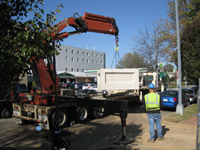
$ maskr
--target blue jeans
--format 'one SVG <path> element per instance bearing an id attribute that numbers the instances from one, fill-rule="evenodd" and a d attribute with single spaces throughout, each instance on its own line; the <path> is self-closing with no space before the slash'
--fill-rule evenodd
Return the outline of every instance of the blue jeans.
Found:
<path id="1" fill-rule="evenodd" d="M 161 120 L 161 114 L 159 113 L 147 113 L 147 115 L 149 123 L 150 129 L 149 127 L 150 139 L 153 140 L 154 140 L 155 136 L 154 138 L 154 123 L 156 124 L 157 134 L 158 137 L 163 137 L 162 133 Z"/>

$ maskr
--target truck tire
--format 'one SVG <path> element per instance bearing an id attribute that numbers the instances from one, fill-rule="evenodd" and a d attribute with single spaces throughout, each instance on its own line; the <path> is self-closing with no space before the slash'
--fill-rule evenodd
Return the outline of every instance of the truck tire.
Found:
<path id="1" fill-rule="evenodd" d="M 74 116 L 73 116 L 75 120 L 76 123 L 84 123 L 88 118 L 88 108 L 85 106 L 81 106 L 83 107 L 78 107 L 78 108 L 74 110 Z"/>
<path id="2" fill-rule="evenodd" d="M 1 117 L 3 118 L 7 118 L 11 117 L 11 109 L 7 108 L 4 108 L 1 113 Z"/>
<path id="3" fill-rule="evenodd" d="M 56 116 L 56 111 L 53 111 L 55 112 L 51 115 L 50 122 L 50 129 L 52 130 L 57 129 L 58 125 L 59 122 L 59 127 L 62 128 L 66 127 L 68 122 L 68 116 L 67 112 L 63 109 L 61 109 L 57 111 L 57 115 Z"/>
<path id="4" fill-rule="evenodd" d="M 93 110 L 93 118 L 98 119 L 103 117 L 104 115 L 105 109 L 102 107 L 95 107 Z"/>

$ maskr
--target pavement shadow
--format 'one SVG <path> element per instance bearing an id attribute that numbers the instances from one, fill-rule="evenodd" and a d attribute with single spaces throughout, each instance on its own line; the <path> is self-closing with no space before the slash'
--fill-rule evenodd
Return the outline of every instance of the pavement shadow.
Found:
<path id="1" fill-rule="evenodd" d="M 161 108 L 162 111 L 166 111 L 175 112 L 176 110 L 176 108 Z"/>
<path id="2" fill-rule="evenodd" d="M 115 146 L 113 142 L 120 139 L 122 134 L 122 130 L 121 123 L 119 116 L 110 115 L 104 118 L 92 120 L 87 122 L 84 124 L 77 124 L 68 128 L 69 131 L 74 132 L 71 136 L 66 138 L 71 139 L 71 150 L 89 150 L 96 149 L 102 147 L 106 147 Z M 37 125 L 31 124 L 18 125 L 19 127 L 17 130 L 15 124 L 9 131 L 7 128 L 6 124 L 1 126 L 0 137 L 0 150 L 38 150 L 51 149 L 52 141 L 45 139 L 40 138 L 50 131 L 45 131 L 37 132 L 35 129 Z M 139 125 L 132 124 L 127 126 L 126 131 L 127 138 L 131 138 L 133 139 L 140 135 L 142 132 Z M 140 143 L 135 143 L 133 144 L 137 145 Z"/>
<path id="3" fill-rule="evenodd" d="M 162 133 L 164 137 L 169 130 L 169 128 L 165 128 L 167 127 L 163 125 L 164 126 L 160 126 L 162 127 Z M 155 130 L 155 141 L 158 137 L 157 134 L 157 130 Z"/>
<path id="4" fill-rule="evenodd" d="M 120 123 L 120 119 L 116 116 L 111 115 L 103 119 L 94 120 L 83 125 L 78 124 L 69 130 L 75 133 L 69 138 L 72 142 L 71 149 L 75 150 L 84 149 L 84 150 L 95 149 L 105 147 L 111 147 L 117 145 L 112 143 L 121 139 L 122 133 L 122 128 Z M 126 136 L 128 140 L 129 138 L 134 139 L 142 134 L 142 130 L 140 125 L 131 124 L 126 127 Z M 132 143 L 135 145 L 139 145 L 139 143 Z"/>
<path id="5" fill-rule="evenodd" d="M 131 102 L 133 103 L 129 103 L 129 113 L 145 113 L 144 109 L 141 102 Z"/>
<path id="6" fill-rule="evenodd" d="M 37 125 L 31 124 L 25 124 L 23 125 L 19 125 L 19 128 L 11 128 L 10 130 L 6 129 L 5 130 L 3 129 L 7 127 L 6 126 L 1 127 L 0 135 L 0 149 L 3 150 L 28 150 L 26 149 L 33 150 L 40 150 L 44 149 L 41 146 L 42 145 L 45 143 L 46 150 L 47 149 L 51 149 L 50 144 L 49 144 L 43 139 L 40 138 L 45 135 L 47 131 L 38 132 L 35 130 L 36 126 Z M 9 125 L 7 125 L 8 128 Z M 14 125 L 14 122 L 13 123 Z"/>

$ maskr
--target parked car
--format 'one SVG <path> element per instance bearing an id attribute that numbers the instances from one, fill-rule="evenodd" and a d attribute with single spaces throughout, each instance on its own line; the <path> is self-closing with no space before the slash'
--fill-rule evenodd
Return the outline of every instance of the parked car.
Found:
<path id="1" fill-rule="evenodd" d="M 193 89 L 197 91 L 198 91 L 198 87 L 195 86 L 190 88 Z"/>
<path id="2" fill-rule="evenodd" d="M 23 92 L 28 92 L 28 88 L 27 88 L 26 84 L 22 83 L 20 83 L 13 86 L 13 88 L 14 92 L 18 92 L 16 93 Z"/>
<path id="3" fill-rule="evenodd" d="M 172 108 L 176 109 L 176 107 L 178 103 L 178 90 L 166 90 L 160 93 L 160 95 L 161 99 L 163 103 L 163 108 Z M 189 105 L 190 103 L 189 97 L 183 92 L 182 93 L 182 104 L 185 106 Z"/>
<path id="4" fill-rule="evenodd" d="M 1 91 L 0 98 L 0 116 L 3 118 L 7 118 L 11 117 L 12 113 L 12 102 L 10 101 L 11 97 L 11 90 L 6 90 L 8 91 Z M 26 84 L 20 83 L 21 84 L 17 84 L 13 86 L 14 94 L 17 94 L 21 92 L 28 92 L 28 88 L 27 88 Z"/>
<path id="5" fill-rule="evenodd" d="M 82 90 L 83 85 L 87 82 L 76 82 L 78 83 L 74 83 L 74 89 L 81 90 Z"/>
<path id="6" fill-rule="evenodd" d="M 82 90 L 88 89 L 89 90 L 96 90 L 97 89 L 97 85 L 93 83 L 85 83 L 82 88 Z"/>
<path id="7" fill-rule="evenodd" d="M 60 86 L 62 88 L 72 88 L 72 84 L 70 83 L 61 83 Z"/>
<path id="8" fill-rule="evenodd" d="M 11 117 L 12 111 L 12 104 L 11 100 L 10 102 L 11 94 L 10 90 L 6 91 L 1 91 L 0 100 L 0 114 L 1 118 L 7 118 Z"/>
<path id="9" fill-rule="evenodd" d="M 84 87 L 83 88 L 82 93 L 95 94 L 97 94 L 97 85 L 96 85 L 93 83 L 87 83 L 82 86 Z M 85 85 L 85 87 L 83 86 Z M 86 87 L 86 85 L 87 85 L 87 86 Z M 91 85 L 91 86 L 90 87 L 90 85 Z M 93 85 L 94 85 L 94 86 L 93 87 Z"/>
<path id="10" fill-rule="evenodd" d="M 185 88 L 181 90 L 188 96 L 191 103 L 198 101 L 197 100 L 197 90 L 195 89 L 187 89 Z"/>

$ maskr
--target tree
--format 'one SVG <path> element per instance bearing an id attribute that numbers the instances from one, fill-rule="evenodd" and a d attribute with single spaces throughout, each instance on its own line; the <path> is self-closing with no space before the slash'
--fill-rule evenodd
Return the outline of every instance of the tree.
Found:
<path id="1" fill-rule="evenodd" d="M 165 60 L 166 52 L 166 45 L 162 37 L 159 32 L 160 32 L 160 25 L 156 23 L 153 25 L 153 29 L 151 32 L 146 26 L 144 31 L 140 30 L 140 31 L 139 35 L 134 38 L 134 40 L 136 44 L 134 45 L 133 46 L 134 51 L 135 51 L 141 56 L 145 58 L 150 65 L 150 69 L 153 70 L 155 70 L 158 63 L 159 62 Z"/>
<path id="2" fill-rule="evenodd" d="M 158 22 L 160 24 L 161 28 L 160 33 L 165 41 L 168 42 L 168 46 L 170 59 L 169 61 L 174 63 L 177 67 L 177 48 L 176 50 L 177 45 L 176 28 L 176 19 L 175 4 L 175 0 L 168 0 L 167 3 L 169 9 L 168 12 L 168 17 L 170 18 L 167 18 L 164 20 L 163 21 L 161 17 Z M 198 16 L 198 14 L 200 11 L 200 1 L 198 0 L 178 0 L 179 19 L 180 35 L 182 35 L 182 29 L 194 19 Z"/>
<path id="3" fill-rule="evenodd" d="M 175 65 L 167 64 L 164 66 L 164 72 L 173 72 L 174 66 Z"/>
<path id="4" fill-rule="evenodd" d="M 186 74 L 187 71 L 187 78 L 189 82 L 193 82 L 194 81 L 198 86 L 198 80 L 200 77 L 200 68 L 199 66 L 200 62 L 199 57 L 200 59 L 200 13 L 193 21 L 184 28 L 183 33 L 181 39 L 182 46 L 181 47 L 183 63 L 182 65 L 183 67 L 183 74 Z"/>
<path id="5" fill-rule="evenodd" d="M 180 28 L 182 29 L 186 24 L 191 22 L 191 21 L 197 17 L 197 13 L 200 12 L 200 1 L 198 0 L 178 0 L 178 4 L 179 16 Z M 176 15 L 175 8 L 175 0 L 168 0 L 167 3 L 169 9 L 168 11 L 168 15 L 171 20 L 171 22 L 174 26 L 174 30 L 176 30 L 175 25 L 176 27 L 176 17 L 175 13 Z"/>
<path id="6" fill-rule="evenodd" d="M 122 67 L 127 68 L 148 68 L 149 66 L 149 65 L 145 59 L 145 58 L 140 56 L 138 53 L 134 52 L 135 53 L 129 52 L 131 53 L 126 53 L 123 57 L 121 61 L 119 61 L 119 66 L 116 67 L 119 68 L 124 68 Z"/>
<path id="7" fill-rule="evenodd" d="M 1 80 L 0 83 L 0 91 L 8 89 L 13 85 L 20 81 L 19 75 L 27 72 L 29 68 L 27 67 L 30 62 L 30 58 L 34 57 L 38 59 L 44 58 L 44 56 L 47 56 L 55 52 L 55 49 L 52 44 L 52 38 L 50 34 L 57 29 L 51 27 L 53 23 L 56 19 L 55 15 L 61 11 L 58 9 L 54 12 L 50 12 L 47 16 L 46 20 L 43 19 L 42 15 L 44 15 L 44 10 L 40 8 L 43 4 L 43 0 L 1 0 L 0 5 L 0 29 L 1 27 L 0 36 L 0 48 L 1 52 L 0 57 L 0 63 L 1 61 L 0 70 L 1 74 L 0 75 Z M 27 21 L 21 22 L 27 15 L 30 11 L 34 12 L 33 20 L 32 18 Z M 62 7 L 61 3 L 58 7 Z M 59 45 L 56 46 L 59 47 Z"/>

